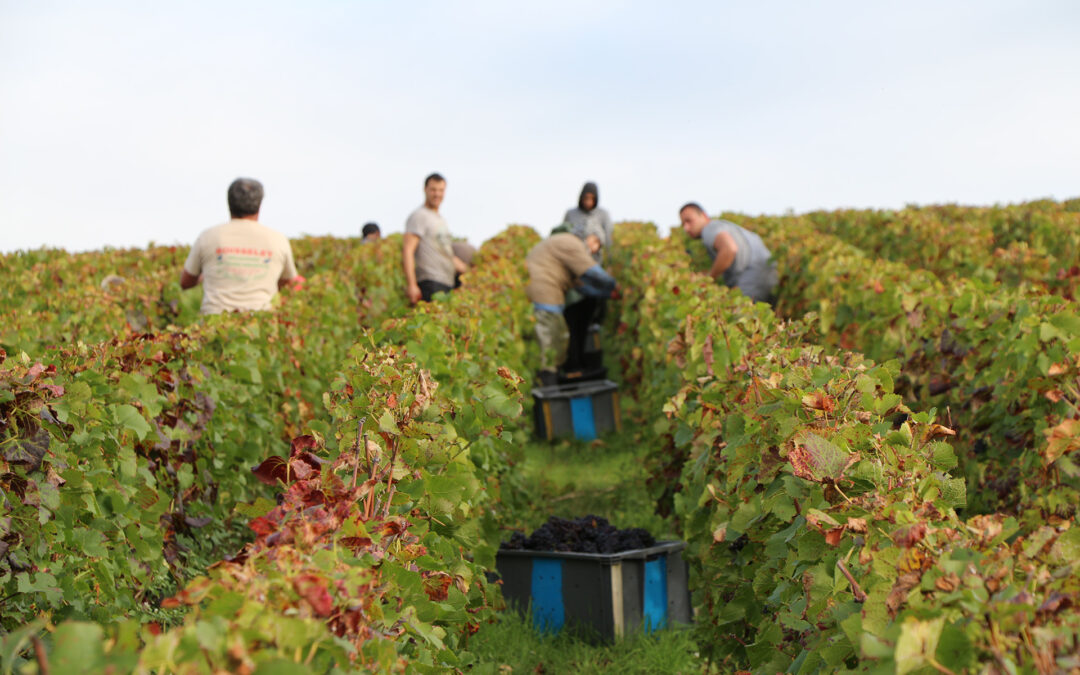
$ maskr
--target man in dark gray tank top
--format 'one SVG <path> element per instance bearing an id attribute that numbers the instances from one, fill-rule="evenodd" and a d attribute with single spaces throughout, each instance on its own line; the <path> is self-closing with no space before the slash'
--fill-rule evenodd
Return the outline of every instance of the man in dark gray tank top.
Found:
<path id="1" fill-rule="evenodd" d="M 754 301 L 773 303 L 775 290 L 778 282 L 776 266 L 769 250 L 757 234 L 729 221 L 710 218 L 699 204 L 690 201 L 680 209 L 680 218 L 683 229 L 691 237 L 701 239 L 713 263 L 708 273 L 715 279 L 721 279 L 726 286 L 738 288 Z"/>

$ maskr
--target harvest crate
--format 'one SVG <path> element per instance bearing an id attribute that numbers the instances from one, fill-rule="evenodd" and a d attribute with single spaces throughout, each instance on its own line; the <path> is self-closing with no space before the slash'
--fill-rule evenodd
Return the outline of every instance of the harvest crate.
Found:
<path id="1" fill-rule="evenodd" d="M 649 548 L 610 554 L 571 553 L 515 550 L 499 550 L 496 559 L 496 568 L 502 579 L 503 594 L 508 603 L 523 612 L 527 610 L 534 625 L 545 632 L 556 633 L 567 627 L 578 632 L 611 641 L 642 630 L 649 632 L 678 623 L 691 623 L 692 617 L 687 581 L 687 566 L 681 554 L 686 545 L 683 541 L 666 541 Z"/>
<path id="2" fill-rule="evenodd" d="M 549 440 L 559 437 L 572 437 L 582 440 L 593 440 L 606 431 L 621 429 L 617 384 L 609 380 L 602 380 L 533 388 L 535 428 L 537 437 Z"/>

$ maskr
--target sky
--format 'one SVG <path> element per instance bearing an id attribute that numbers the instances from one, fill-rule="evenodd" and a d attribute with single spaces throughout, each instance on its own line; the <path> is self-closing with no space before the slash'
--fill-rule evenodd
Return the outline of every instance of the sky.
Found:
<path id="1" fill-rule="evenodd" d="M 46 246 L 80 250 L 193 242 L 200 231 L 227 220 L 226 188 L 238 176 L 255 177 L 266 185 L 261 222 L 287 234 L 356 235 L 367 220 L 399 233 L 408 214 L 422 203 L 423 177 L 436 170 L 449 181 L 442 211 L 453 233 L 478 244 L 513 222 L 548 230 L 574 205 L 585 180 L 599 183 L 600 203 L 616 219 L 675 224 L 679 205 L 695 199 L 712 212 L 776 213 L 847 207 L 888 208 L 943 202 L 987 204 L 1080 196 L 1080 3 L 1069 0 L 854 2 L 781 0 L 758 2 L 426 2 L 311 0 L 304 2 L 68 2 L 0 0 L 0 252 Z"/>

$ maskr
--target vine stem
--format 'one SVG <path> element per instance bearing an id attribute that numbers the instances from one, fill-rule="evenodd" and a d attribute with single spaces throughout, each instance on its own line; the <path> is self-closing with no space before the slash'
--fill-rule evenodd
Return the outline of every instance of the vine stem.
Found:
<path id="1" fill-rule="evenodd" d="M 398 453 L 398 443 L 395 437 L 393 444 L 387 479 L 387 495 L 386 500 L 383 506 L 383 518 L 388 517 L 391 506 L 391 502 L 395 491 L 395 486 L 393 480 L 393 473 L 394 467 Z"/>
<path id="2" fill-rule="evenodd" d="M 366 434 L 363 434 L 363 438 L 361 438 L 363 426 L 366 421 L 366 416 L 359 420 L 358 425 L 356 439 L 354 443 L 356 451 L 356 457 L 354 465 L 354 469 L 352 479 L 352 488 L 356 487 L 361 450 L 366 446 Z M 360 444 L 363 439 L 363 445 Z"/>
<path id="3" fill-rule="evenodd" d="M 851 586 L 855 601 L 860 603 L 865 602 L 868 596 L 863 590 L 847 568 L 845 562 L 842 560 L 838 560 L 836 564 L 837 567 L 848 581 Z"/>
<path id="4" fill-rule="evenodd" d="M 44 646 L 39 637 L 35 635 L 36 636 L 31 637 L 40 675 L 50 675 L 50 668 Z"/>

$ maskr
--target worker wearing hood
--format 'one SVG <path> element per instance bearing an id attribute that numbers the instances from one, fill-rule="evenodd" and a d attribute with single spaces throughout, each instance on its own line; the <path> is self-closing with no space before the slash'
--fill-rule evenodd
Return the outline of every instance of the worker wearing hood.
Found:
<path id="1" fill-rule="evenodd" d="M 613 227 L 611 219 L 607 211 L 599 207 L 598 189 L 596 184 L 588 181 L 583 187 L 580 194 L 577 208 L 568 210 L 564 217 L 564 222 L 569 226 L 568 230 L 583 240 L 590 235 L 596 235 L 601 241 L 603 250 L 609 250 L 613 243 Z"/>

